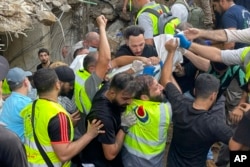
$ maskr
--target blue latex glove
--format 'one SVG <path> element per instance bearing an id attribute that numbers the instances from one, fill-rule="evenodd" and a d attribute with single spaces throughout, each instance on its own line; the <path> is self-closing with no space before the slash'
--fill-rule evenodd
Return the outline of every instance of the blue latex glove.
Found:
<path id="1" fill-rule="evenodd" d="M 187 49 L 189 49 L 190 45 L 191 47 L 192 42 L 187 39 L 184 35 L 185 34 L 181 34 L 179 33 L 174 36 L 178 38 L 179 38 L 180 42 L 180 47 Z"/>

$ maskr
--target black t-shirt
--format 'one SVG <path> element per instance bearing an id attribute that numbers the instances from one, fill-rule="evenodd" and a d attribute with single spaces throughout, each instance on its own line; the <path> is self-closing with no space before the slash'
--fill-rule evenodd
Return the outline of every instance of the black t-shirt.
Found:
<path id="1" fill-rule="evenodd" d="M 192 92 L 193 90 L 195 81 L 195 77 L 197 73 L 197 69 L 188 59 L 184 57 L 184 62 L 180 65 L 182 65 L 185 71 L 185 75 L 180 77 L 174 74 L 176 73 L 173 73 L 173 75 L 175 79 L 179 85 L 183 93 L 187 92 L 188 91 Z"/>
<path id="2" fill-rule="evenodd" d="M 105 144 L 114 144 L 115 142 L 116 135 L 118 132 L 120 128 L 121 120 L 121 113 L 124 109 L 111 102 L 104 96 L 104 94 L 110 85 L 107 83 L 102 86 L 102 87 L 96 94 L 93 99 L 92 103 L 92 107 L 89 114 L 86 119 L 90 121 L 90 122 L 94 119 L 96 119 L 101 120 L 104 125 L 103 130 L 105 130 L 105 134 L 99 134 L 96 138 L 92 140 L 82 152 L 82 162 L 85 163 L 92 163 L 97 167 L 123 167 L 120 154 L 118 154 L 114 160 L 110 161 L 107 160 L 104 155 L 102 147 L 102 143 Z"/>
<path id="3" fill-rule="evenodd" d="M 42 63 L 38 64 L 40 65 L 37 65 L 36 69 L 37 67 L 37 71 L 38 70 L 43 68 Z M 52 63 L 54 62 L 50 62 L 49 67 Z"/>
<path id="4" fill-rule="evenodd" d="M 145 47 L 144 48 L 141 56 L 146 57 L 146 58 L 153 57 L 153 56 L 157 57 L 158 55 L 156 50 L 153 46 L 145 44 Z M 117 52 L 116 51 L 115 57 L 119 57 L 121 56 L 128 55 L 135 56 L 130 49 L 126 44 L 125 44 L 121 46 Z"/>
<path id="5" fill-rule="evenodd" d="M 0 136 L 1 134 L 0 141 L 0 166 L 7 167 L 17 167 L 15 166 L 22 167 L 28 167 L 26 155 L 25 150 L 18 136 L 11 132 L 1 125 L 0 126 Z"/>
<path id="6" fill-rule="evenodd" d="M 195 167 L 204 167 L 206 162 L 207 153 L 212 144 L 219 141 L 228 144 L 230 138 L 233 134 L 232 130 L 225 122 L 218 118 L 215 114 L 211 114 L 204 110 L 197 110 L 192 107 L 193 102 L 189 100 L 183 95 L 179 91 L 171 82 L 166 85 L 165 92 L 167 98 L 171 104 L 173 113 L 172 122 L 173 120 L 173 137 L 170 146 L 167 163 L 169 167 L 188 167 L 186 166 Z"/>
<path id="7" fill-rule="evenodd" d="M 249 111 L 245 113 L 242 119 L 239 123 L 235 132 L 233 138 L 236 142 L 240 143 L 250 148 L 250 135 L 249 131 L 250 125 L 250 111 Z"/>

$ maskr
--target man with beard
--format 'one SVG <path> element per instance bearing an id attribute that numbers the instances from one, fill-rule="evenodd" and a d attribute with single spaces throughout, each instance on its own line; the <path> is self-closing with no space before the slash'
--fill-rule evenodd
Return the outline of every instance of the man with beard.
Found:
<path id="1" fill-rule="evenodd" d="M 91 121 L 95 119 L 101 120 L 104 126 L 101 130 L 105 130 L 105 133 L 98 136 L 83 150 L 81 159 L 84 164 L 93 164 L 97 167 L 123 167 L 120 154 L 120 151 L 123 144 L 124 138 L 129 127 L 135 124 L 136 117 L 133 113 L 125 116 L 121 114 L 125 109 L 127 105 L 131 103 L 134 93 L 133 85 L 129 84 L 133 79 L 132 75 L 125 73 L 120 73 L 115 75 L 109 83 L 105 83 L 102 87 L 96 94 L 92 102 L 92 107 L 87 117 L 87 120 Z"/>
<path id="2" fill-rule="evenodd" d="M 178 45 L 177 39 L 172 39 L 166 42 L 165 46 L 168 52 L 167 58 L 163 67 L 161 76 L 162 76 L 161 84 L 165 87 L 165 93 L 167 98 L 171 104 L 173 112 L 173 137 L 171 141 L 168 157 L 167 165 L 170 167 L 179 167 L 190 166 L 201 167 L 206 166 L 207 153 L 212 144 L 221 141 L 227 145 L 233 133 L 231 128 L 215 114 L 211 114 L 209 111 L 216 101 L 220 83 L 220 81 L 212 75 L 204 73 L 197 76 L 195 81 L 194 92 L 195 98 L 192 102 L 184 96 L 176 87 L 172 82 L 172 74 L 171 70 L 173 66 L 173 57 Z"/>
<path id="3" fill-rule="evenodd" d="M 4 101 L 2 112 L 0 116 L 0 121 L 7 125 L 5 127 L 13 132 L 24 142 L 24 123 L 22 118 L 20 115 L 21 110 L 27 106 L 28 104 L 32 102 L 31 98 L 27 97 L 28 93 L 31 89 L 31 84 L 27 76 L 31 76 L 33 74 L 29 71 L 25 71 L 19 67 L 15 67 L 15 68 L 10 69 L 7 74 L 6 79 L 11 90 L 12 91 L 10 96 Z"/>
<path id="4" fill-rule="evenodd" d="M 56 72 L 52 69 L 47 68 L 43 68 L 43 69 L 36 71 L 33 76 L 33 80 L 39 96 L 39 98 L 32 103 L 28 105 L 22 110 L 20 114 L 24 121 L 24 142 L 26 150 L 28 156 L 28 160 L 29 166 L 60 166 L 69 167 L 71 158 L 77 154 L 94 138 L 99 134 L 105 131 L 98 130 L 103 126 L 100 121 L 94 120 L 90 123 L 88 121 L 88 129 L 86 133 L 77 140 L 73 141 L 74 136 L 72 123 L 70 119 L 69 115 L 66 111 L 58 102 L 58 95 L 61 89 L 61 84 L 57 76 Z"/>
<path id="5" fill-rule="evenodd" d="M 117 60 L 119 56 L 119 62 L 123 62 L 125 63 L 119 66 L 126 65 L 125 62 L 127 62 L 129 60 L 134 59 L 131 61 L 135 60 L 139 60 L 143 62 L 145 64 L 150 64 L 155 65 L 159 64 L 160 60 L 158 57 L 158 55 L 156 49 L 151 45 L 146 44 L 145 40 L 144 35 L 145 30 L 142 27 L 133 25 L 126 28 L 123 34 L 126 44 L 122 45 L 117 52 L 115 56 Z"/>
<path id="6" fill-rule="evenodd" d="M 131 113 L 135 114 L 137 118 L 136 124 L 128 130 L 128 132 L 124 140 L 124 148 L 122 151 L 123 164 L 125 167 L 144 166 L 142 167 L 163 166 L 163 159 L 166 146 L 168 129 L 171 121 L 172 113 L 171 106 L 169 102 L 165 102 L 163 93 L 164 87 L 158 83 L 158 81 L 151 76 L 147 75 L 138 75 L 133 82 L 136 87 L 135 95 L 131 104 L 126 108 L 126 114 Z"/>
<path id="7" fill-rule="evenodd" d="M 42 49 L 39 49 L 38 53 L 38 57 L 41 63 L 38 65 L 37 66 L 37 70 L 41 69 L 42 68 L 48 68 L 53 62 L 50 61 L 50 55 L 48 50 L 44 48 L 40 48 Z"/>
<path id="8" fill-rule="evenodd" d="M 71 114 L 77 110 L 77 108 L 75 104 L 74 99 L 72 95 L 72 94 L 74 90 L 74 84 L 75 76 L 74 71 L 69 67 L 64 65 L 55 68 L 55 71 L 61 84 L 61 90 L 58 99 L 59 103 Z"/>

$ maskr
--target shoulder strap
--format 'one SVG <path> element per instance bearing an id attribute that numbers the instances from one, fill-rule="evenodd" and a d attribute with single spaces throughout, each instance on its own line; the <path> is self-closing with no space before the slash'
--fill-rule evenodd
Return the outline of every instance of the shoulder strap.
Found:
<path id="1" fill-rule="evenodd" d="M 42 156 L 48 167 L 54 167 L 54 166 L 49 158 L 43 149 L 39 142 L 35 132 L 34 121 L 35 109 L 35 105 L 37 101 L 38 100 L 35 100 L 32 105 L 32 113 L 31 120 L 33 131 L 34 139 L 37 147 L 39 151 Z"/>
<path id="2" fill-rule="evenodd" d="M 158 12 L 156 12 L 158 11 L 151 8 L 147 8 L 142 11 L 143 12 L 148 12 L 155 15 L 155 16 L 159 17 L 161 14 Z M 164 14 L 165 13 L 169 15 L 171 15 L 169 11 L 168 13 L 164 5 L 160 4 L 159 5 L 161 8 Z"/>

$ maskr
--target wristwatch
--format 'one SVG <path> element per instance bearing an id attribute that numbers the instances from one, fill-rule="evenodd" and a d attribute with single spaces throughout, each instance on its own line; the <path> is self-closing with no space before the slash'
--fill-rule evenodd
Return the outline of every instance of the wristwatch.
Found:
<path id="1" fill-rule="evenodd" d="M 121 126 L 120 128 L 126 135 L 128 133 L 128 129 L 130 129 L 126 126 Z"/>

